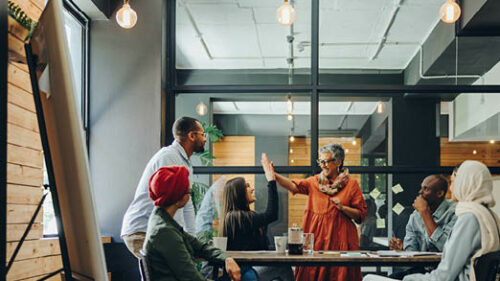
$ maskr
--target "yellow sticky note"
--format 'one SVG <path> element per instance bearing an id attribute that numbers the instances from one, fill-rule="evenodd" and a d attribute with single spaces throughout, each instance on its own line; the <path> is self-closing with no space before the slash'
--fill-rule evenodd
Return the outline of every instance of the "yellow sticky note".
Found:
<path id="1" fill-rule="evenodd" d="M 398 215 L 404 210 L 404 206 L 403 206 L 399 203 L 397 203 L 393 208 L 392 210 Z"/>
<path id="2" fill-rule="evenodd" d="M 385 219 L 377 219 L 376 222 L 376 227 L 379 228 L 385 228 Z"/>
<path id="3" fill-rule="evenodd" d="M 373 199 L 377 199 L 380 194 L 381 194 L 379 190 L 377 188 L 373 189 L 370 193 L 370 195 Z"/>
<path id="4" fill-rule="evenodd" d="M 400 184 L 398 184 L 392 187 L 392 192 L 393 190 L 394 194 L 397 194 L 404 191 L 404 190 Z"/>

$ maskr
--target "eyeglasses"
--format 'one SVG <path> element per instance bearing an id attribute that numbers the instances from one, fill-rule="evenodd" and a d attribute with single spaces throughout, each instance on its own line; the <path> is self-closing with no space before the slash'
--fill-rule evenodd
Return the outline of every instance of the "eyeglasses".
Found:
<path id="1" fill-rule="evenodd" d="M 192 133 L 198 134 L 202 134 L 204 138 L 208 138 L 208 134 L 205 132 L 192 131 L 194 132 Z"/>
<path id="2" fill-rule="evenodd" d="M 331 162 L 335 161 L 335 159 L 329 159 L 325 160 L 320 159 L 316 160 L 316 161 L 319 166 L 323 165 L 327 165 L 330 161 Z"/>

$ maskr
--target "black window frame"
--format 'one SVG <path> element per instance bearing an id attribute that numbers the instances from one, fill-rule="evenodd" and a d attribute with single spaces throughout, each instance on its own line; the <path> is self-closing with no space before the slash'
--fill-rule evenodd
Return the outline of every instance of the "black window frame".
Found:
<path id="1" fill-rule="evenodd" d="M 345 85 L 330 85 L 320 84 L 319 77 L 319 30 L 320 0 L 311 0 L 311 68 L 310 83 L 306 84 L 282 85 L 179 85 L 177 80 L 176 57 L 176 0 L 168 0 L 164 2 L 162 23 L 164 27 L 162 37 L 162 94 L 161 115 L 162 119 L 161 130 L 161 145 L 169 145 L 173 140 L 173 136 L 170 130 L 175 120 L 175 99 L 176 95 L 193 94 L 236 93 L 301 93 L 308 92 L 311 96 L 311 151 L 310 160 L 311 166 L 276 166 L 275 171 L 282 173 L 317 173 L 320 169 L 314 164 L 318 156 L 318 138 L 319 100 L 320 95 L 346 96 L 347 92 L 349 97 L 368 97 L 389 98 L 394 97 L 415 98 L 434 98 L 442 100 L 451 100 L 460 93 L 482 94 L 489 93 L 500 93 L 500 85 Z M 394 166 L 390 163 L 383 167 L 355 166 L 350 168 L 351 173 L 388 174 L 451 173 L 454 167 L 441 166 L 437 167 L 405 166 Z M 194 166 L 194 174 L 241 174 L 250 173 L 254 174 L 263 173 L 262 167 L 258 166 L 205 167 Z M 456 21 L 455 26 L 457 36 L 461 36 L 460 21 Z M 500 167 L 489 167 L 491 172 L 495 174 L 500 174 Z"/>

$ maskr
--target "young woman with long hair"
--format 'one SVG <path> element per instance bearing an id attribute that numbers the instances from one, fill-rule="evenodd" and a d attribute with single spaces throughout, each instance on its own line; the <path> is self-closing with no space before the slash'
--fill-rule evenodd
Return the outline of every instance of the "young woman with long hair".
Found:
<path id="1" fill-rule="evenodd" d="M 266 211 L 262 213 L 258 213 L 250 209 L 250 204 L 256 202 L 255 193 L 255 188 L 250 186 L 243 177 L 239 177 L 229 180 L 224 187 L 221 223 L 221 228 L 220 232 L 223 236 L 228 238 L 227 249 L 232 250 L 246 251 L 255 250 L 268 250 L 269 246 L 269 242 L 266 235 L 267 225 L 278 219 L 278 198 L 274 170 L 272 163 L 266 163 L 263 167 L 268 184 L 268 199 Z"/>

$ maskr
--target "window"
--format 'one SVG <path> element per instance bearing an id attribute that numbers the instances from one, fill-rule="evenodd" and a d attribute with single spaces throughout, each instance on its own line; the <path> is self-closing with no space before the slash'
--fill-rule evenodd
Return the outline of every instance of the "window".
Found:
<path id="1" fill-rule="evenodd" d="M 80 110 L 82 125 L 87 141 L 88 139 L 88 93 L 87 89 L 88 77 L 87 59 L 88 45 L 88 20 L 86 16 L 82 14 L 79 10 L 68 1 L 64 1 L 64 27 L 69 51 L 74 84 L 75 86 L 75 99 L 77 106 Z M 53 235 L 57 234 L 57 228 L 51 194 L 49 194 L 44 201 L 43 210 L 43 231 L 44 235 Z M 46 171 L 45 162 L 44 164 L 44 184 L 47 185 L 49 184 Z"/>
<path id="2" fill-rule="evenodd" d="M 273 153 L 279 173 L 301 177 L 319 172 L 319 168 L 310 161 L 318 158 L 318 147 L 329 141 L 342 142 L 347 150 L 346 164 L 360 183 L 366 199 L 375 200 L 377 235 L 390 237 L 404 225 L 422 179 L 430 173 L 450 173 L 451 169 L 439 149 L 446 146 L 441 138 L 447 136 L 447 129 L 441 125 L 443 117 L 437 110 L 440 101 L 455 101 L 455 108 L 464 112 L 467 96 L 456 98 L 461 93 L 472 93 L 476 102 L 491 106 L 498 103 L 481 101 L 481 93 L 494 100 L 500 92 L 500 80 L 490 79 L 500 58 L 496 43 L 477 37 L 460 37 L 460 30 L 439 21 L 439 3 L 421 3 L 406 1 L 395 8 L 391 2 L 335 1 L 321 0 L 317 1 L 289 1 L 297 9 L 297 22 L 291 27 L 280 26 L 273 16 L 279 5 L 269 1 L 242 3 L 178 1 L 164 12 L 166 19 L 176 19 L 174 32 L 168 33 L 166 43 L 174 51 L 166 52 L 164 63 L 169 72 L 164 74 L 167 78 L 165 110 L 175 101 L 175 115 L 165 111 L 165 124 L 172 124 L 175 118 L 184 115 L 215 124 L 234 140 L 246 136 L 254 138 L 243 146 L 253 148 L 246 162 L 231 149 L 224 156 L 234 161 L 214 161 L 213 167 L 195 166 L 195 174 L 209 178 L 214 175 L 261 173 L 258 161 L 260 152 Z M 498 106 L 481 116 L 498 125 Z M 288 112 L 281 107 L 289 98 L 293 103 L 292 122 L 287 121 Z M 208 109 L 204 116 L 196 114 L 195 107 L 202 102 Z M 210 151 L 217 153 L 219 144 L 209 144 Z M 481 63 L 470 65 L 479 54 Z M 489 60 L 488 53 L 497 55 L 493 61 Z M 400 183 L 404 192 L 394 187 Z"/>

